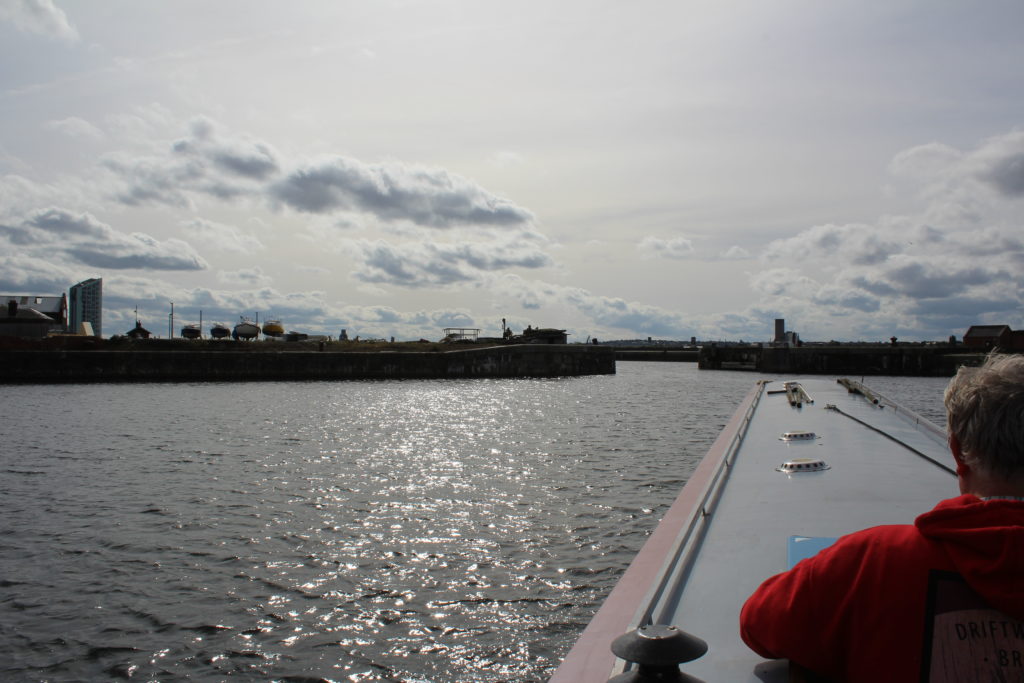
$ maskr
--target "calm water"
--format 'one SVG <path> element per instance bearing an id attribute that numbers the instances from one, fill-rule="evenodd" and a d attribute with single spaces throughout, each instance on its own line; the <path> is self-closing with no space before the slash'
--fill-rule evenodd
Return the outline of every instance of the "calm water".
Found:
<path id="1" fill-rule="evenodd" d="M 0 407 L 9 427 L 0 446 L 0 678 L 19 681 L 144 680 L 419 681 L 546 681 L 758 375 L 738 372 L 700 372 L 690 363 L 619 363 L 616 376 L 539 380 L 411 381 L 313 383 L 99 385 L 0 387 Z M 867 384 L 941 423 L 941 392 L 947 380 L 931 378 L 868 378 Z"/>

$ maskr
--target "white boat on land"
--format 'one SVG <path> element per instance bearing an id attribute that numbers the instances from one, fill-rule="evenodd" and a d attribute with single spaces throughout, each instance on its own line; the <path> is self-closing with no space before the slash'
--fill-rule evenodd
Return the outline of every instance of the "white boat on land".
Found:
<path id="1" fill-rule="evenodd" d="M 232 335 L 235 339 L 249 340 L 257 337 L 260 332 L 259 326 L 249 319 L 243 317 L 238 324 L 235 325 Z"/>
<path id="2" fill-rule="evenodd" d="M 787 383 L 785 391 L 766 391 L 767 383 L 760 383 L 752 389 L 550 681 L 554 683 L 603 683 L 615 676 L 636 676 L 637 665 L 618 658 L 610 649 L 615 639 L 644 626 L 644 643 L 665 642 L 680 630 L 707 642 L 707 652 L 679 665 L 682 673 L 707 682 L 766 683 L 789 681 L 786 660 L 763 660 L 740 640 L 739 612 L 747 597 L 766 579 L 846 533 L 881 524 L 910 523 L 941 500 L 958 495 L 958 484 L 943 429 L 854 382 L 815 378 L 799 381 L 799 390 Z M 620 640 L 617 649 L 622 654 L 642 639 L 632 636 Z"/>

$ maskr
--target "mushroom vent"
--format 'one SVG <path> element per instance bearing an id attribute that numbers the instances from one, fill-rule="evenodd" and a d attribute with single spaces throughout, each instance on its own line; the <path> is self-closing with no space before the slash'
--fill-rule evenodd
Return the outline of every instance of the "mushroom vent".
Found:
<path id="1" fill-rule="evenodd" d="M 830 469 L 830 466 L 823 460 L 819 458 L 795 458 L 786 461 L 777 468 L 777 471 L 789 473 L 815 472 Z"/>
<path id="2" fill-rule="evenodd" d="M 789 431 L 784 433 L 783 433 L 780 439 L 784 441 L 812 441 L 818 437 L 814 432 L 806 431 Z"/>

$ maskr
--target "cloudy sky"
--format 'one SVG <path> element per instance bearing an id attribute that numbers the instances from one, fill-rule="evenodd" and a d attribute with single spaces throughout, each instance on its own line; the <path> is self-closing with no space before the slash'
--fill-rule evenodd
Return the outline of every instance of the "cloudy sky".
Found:
<path id="1" fill-rule="evenodd" d="M 336 335 L 438 339 L 445 326 L 476 327 L 497 336 L 502 324 L 567 328 L 572 339 L 769 339 L 777 316 L 808 340 L 944 339 L 978 322 L 1024 327 L 1024 39 L 1024 3 L 1008 1 L 700 0 L 605 2 L 598 0 L 271 1 L 0 0 L 0 293 L 54 294 L 89 276 L 104 279 L 104 334 L 128 331 L 137 314 L 149 329 L 166 336 L 171 301 L 178 323 L 280 318 L 287 329 Z"/>

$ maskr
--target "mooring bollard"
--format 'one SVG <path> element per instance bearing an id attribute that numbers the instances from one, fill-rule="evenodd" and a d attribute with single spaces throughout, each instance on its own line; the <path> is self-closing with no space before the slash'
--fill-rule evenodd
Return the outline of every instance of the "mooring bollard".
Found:
<path id="1" fill-rule="evenodd" d="M 611 646 L 612 652 L 621 659 L 639 665 L 636 669 L 614 677 L 607 683 L 703 683 L 703 681 L 680 671 L 679 664 L 697 659 L 708 651 L 707 643 L 701 639 L 687 633 L 674 626 L 657 624 L 640 627 L 615 639 Z"/>

